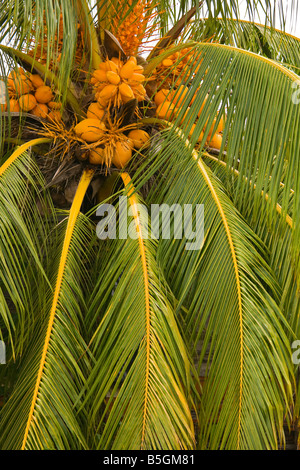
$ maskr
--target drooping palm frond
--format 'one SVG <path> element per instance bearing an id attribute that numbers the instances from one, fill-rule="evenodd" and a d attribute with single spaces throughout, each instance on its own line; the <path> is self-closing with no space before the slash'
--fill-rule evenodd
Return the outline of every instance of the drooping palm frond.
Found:
<path id="1" fill-rule="evenodd" d="M 287 335 L 291 345 L 300 335 L 300 325 L 299 321 L 300 313 L 300 291 L 299 280 L 294 263 L 293 256 L 292 239 L 293 221 L 289 215 L 286 216 L 285 225 L 282 220 L 281 206 L 279 206 L 277 212 L 278 216 L 276 221 L 271 222 L 267 216 L 263 216 L 264 206 L 267 214 L 268 195 L 262 194 L 261 201 L 261 212 L 262 216 L 258 219 L 254 218 L 252 213 L 253 203 L 253 199 L 249 197 L 247 207 L 243 207 L 243 215 L 255 232 L 264 243 L 268 249 L 269 254 L 268 261 L 281 288 L 281 297 L 279 302 L 279 306 L 290 326 L 287 330 Z M 210 165 L 216 175 L 226 183 L 228 176 L 225 163 L 206 153 L 204 157 L 205 161 Z M 299 413 L 299 389 L 300 385 L 298 380 L 297 382 L 298 392 L 296 396 L 295 405 L 296 410 L 295 419 Z M 295 364 L 295 375 L 298 376 L 297 370 L 299 365 Z M 233 193 L 234 191 L 234 177 L 233 182 Z M 249 184 L 246 180 L 244 184 Z"/>
<path id="2" fill-rule="evenodd" d="M 194 445 L 194 434 L 189 395 L 190 367 L 189 360 L 168 299 L 168 293 L 156 262 L 156 244 L 153 240 L 143 237 L 148 229 L 148 216 L 140 198 L 134 191 L 129 176 L 126 172 L 123 176 L 125 188 L 118 212 L 120 225 L 123 235 L 120 239 L 103 241 L 99 247 L 99 259 L 100 263 L 97 281 L 92 295 L 86 320 L 92 335 L 90 347 L 95 359 L 94 365 L 87 383 L 90 411 L 89 418 L 92 440 L 98 449 L 191 449 Z M 128 217 L 128 225 L 124 218 L 124 210 Z M 129 238 L 124 235 L 129 229 Z M 110 221 L 114 225 L 114 216 Z"/>
<path id="3" fill-rule="evenodd" d="M 1 333 L 6 336 L 7 346 L 10 346 L 12 357 L 17 358 L 21 353 L 28 340 L 28 335 L 34 322 L 34 313 L 37 301 L 43 297 L 47 282 L 43 258 L 47 256 L 45 242 L 49 225 L 42 215 L 47 209 L 51 214 L 51 201 L 40 192 L 44 183 L 43 178 L 30 154 L 27 152 L 29 148 L 48 141 L 48 139 L 37 139 L 17 148 L 7 160 L 0 166 L 0 202 L 1 208 L 0 243 L 1 247 L 0 252 L 1 261 L 0 278 L 1 291 L 0 298 Z"/>
<path id="4" fill-rule="evenodd" d="M 244 221 L 226 195 L 223 187 L 188 144 L 168 130 L 168 144 L 162 142 L 162 151 L 153 156 L 153 168 L 157 159 L 165 161 L 160 167 L 161 175 L 167 175 L 168 186 L 161 177 L 150 192 L 148 202 L 167 205 L 170 209 L 175 203 L 182 207 L 186 204 L 192 204 L 195 211 L 197 204 L 204 204 L 204 240 L 192 250 L 187 249 L 191 232 L 184 232 L 183 237 L 178 239 L 160 239 L 158 249 L 158 259 L 170 286 L 185 314 L 181 314 L 185 335 L 188 339 L 193 356 L 198 363 L 199 373 L 204 376 L 205 382 L 201 399 L 199 448 L 232 449 L 277 448 L 278 439 L 283 439 L 283 419 L 287 415 L 292 402 L 293 374 L 289 341 L 284 330 L 288 325 L 278 307 L 280 289 L 266 261 L 267 257 L 263 244 Z M 140 183 L 144 183 L 144 168 L 141 172 Z M 199 224 L 194 213 L 193 223 Z"/>
<path id="5" fill-rule="evenodd" d="M 67 218 L 67 226 L 63 225 L 63 243 L 59 244 L 60 255 L 52 258 L 58 269 L 52 269 L 53 290 L 48 290 L 44 304 L 40 303 L 40 311 L 35 307 L 36 322 L 34 336 L 23 357 L 20 374 L 11 396 L 2 410 L 1 423 L 1 448 L 10 449 L 49 449 L 86 448 L 83 426 L 80 426 L 80 419 L 76 416 L 78 396 L 85 379 L 84 372 L 87 366 L 85 351 L 86 346 L 81 335 L 84 301 L 82 291 L 81 276 L 85 273 L 84 264 L 87 242 L 90 237 L 88 223 L 79 211 L 87 188 L 94 172 L 85 172 L 79 183 L 73 203 Z M 77 273 L 76 279 L 73 273 Z"/>
<path id="6" fill-rule="evenodd" d="M 257 53 L 279 62 L 293 69 L 298 73 L 300 68 L 300 39 L 288 33 L 260 24 L 244 20 L 231 19 L 232 26 L 228 29 L 228 19 L 226 23 L 222 18 L 215 18 L 212 20 L 202 19 L 190 25 L 190 30 L 187 34 L 188 37 L 203 42 L 207 40 L 223 44 L 227 44 Z M 212 27 L 212 21 L 214 26 Z"/>
<path id="7" fill-rule="evenodd" d="M 261 192 L 269 194 L 268 214 L 276 219 L 276 207 L 279 201 L 282 208 L 283 216 L 288 213 L 294 221 L 293 244 L 295 251 L 295 260 L 299 259 L 298 255 L 300 229 L 299 220 L 299 141 L 300 109 L 297 99 L 297 85 L 299 76 L 276 62 L 248 51 L 225 45 L 215 44 L 201 44 L 195 47 L 195 54 L 190 63 L 191 70 L 196 72 L 191 80 L 189 71 L 181 74 L 182 82 L 189 86 L 189 91 L 176 115 L 175 124 L 180 125 L 187 135 L 191 133 L 192 125 L 197 121 L 196 126 L 190 138 L 192 147 L 196 144 L 201 132 L 205 128 L 201 145 L 202 149 L 216 117 L 215 132 L 222 115 L 226 117 L 222 146 L 220 150 L 221 157 L 227 164 L 229 186 L 232 170 L 238 170 L 238 175 L 234 202 L 239 210 L 247 204 L 248 196 L 252 189 L 251 184 L 255 186 L 253 216 L 258 218 L 260 213 Z M 157 65 L 154 61 L 149 66 L 149 70 Z M 291 191 L 294 191 L 294 198 L 290 199 Z M 201 107 L 203 108 L 197 120 L 197 116 Z M 251 185 L 244 184 L 245 178 Z M 178 93 L 178 100 L 183 96 Z M 221 156 L 226 149 L 226 156 Z"/>

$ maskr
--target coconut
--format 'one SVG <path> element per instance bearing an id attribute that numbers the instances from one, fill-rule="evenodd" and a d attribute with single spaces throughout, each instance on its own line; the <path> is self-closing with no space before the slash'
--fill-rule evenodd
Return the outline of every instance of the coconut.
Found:
<path id="1" fill-rule="evenodd" d="M 130 131 L 128 135 L 128 138 L 132 141 L 135 148 L 139 149 L 143 147 L 149 146 L 150 138 L 149 134 L 145 131 L 140 129 L 135 129 L 131 131 Z"/>
<path id="2" fill-rule="evenodd" d="M 62 116 L 60 111 L 58 110 L 54 110 L 52 109 L 46 116 L 49 121 L 54 121 L 58 122 L 62 120 Z"/>
<path id="3" fill-rule="evenodd" d="M 89 154 L 89 162 L 92 164 L 97 165 L 101 165 L 105 163 L 105 153 L 104 149 L 100 147 L 96 147 L 96 148 L 91 150 Z"/>
<path id="4" fill-rule="evenodd" d="M 37 74 L 31 74 L 30 76 L 30 80 L 34 87 L 35 88 L 39 88 L 40 86 L 44 86 L 45 84 L 42 78 Z"/>
<path id="5" fill-rule="evenodd" d="M 121 141 L 123 142 L 117 142 L 114 151 L 112 162 L 117 168 L 121 169 L 126 166 L 127 162 L 128 163 L 132 156 L 132 149 L 130 143 L 125 141 Z"/>
<path id="6" fill-rule="evenodd" d="M 20 110 L 20 108 L 18 100 L 14 99 L 10 99 L 9 102 L 9 111 L 12 112 L 19 112 Z"/>
<path id="7" fill-rule="evenodd" d="M 101 120 L 103 119 L 105 113 L 104 109 L 100 107 L 100 105 L 96 102 L 92 102 L 88 108 L 87 113 L 87 118 L 97 118 Z"/>
<path id="8" fill-rule="evenodd" d="M 89 118 L 83 120 L 76 125 L 74 129 L 76 135 L 87 142 L 95 142 L 101 138 L 106 128 L 103 122 L 102 123 L 99 119 L 95 119 Z"/>
<path id="9" fill-rule="evenodd" d="M 37 104 L 31 111 L 31 115 L 32 114 L 38 117 L 45 118 L 46 118 L 49 111 L 48 106 L 45 104 L 39 103 L 41 104 Z"/>
<path id="10" fill-rule="evenodd" d="M 20 109 L 21 109 L 26 112 L 28 112 L 35 108 L 37 104 L 37 101 L 34 95 L 30 94 L 23 94 L 19 99 L 19 103 Z"/>
<path id="11" fill-rule="evenodd" d="M 40 103 L 46 104 L 51 101 L 52 101 L 54 97 L 51 88 L 48 86 L 45 85 L 41 86 L 36 89 L 35 96 L 36 100 Z"/>

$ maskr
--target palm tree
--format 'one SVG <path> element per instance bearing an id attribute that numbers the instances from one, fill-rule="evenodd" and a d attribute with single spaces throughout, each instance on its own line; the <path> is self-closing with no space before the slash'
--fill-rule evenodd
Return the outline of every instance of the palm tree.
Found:
<path id="1" fill-rule="evenodd" d="M 6 1 L 0 7 L 1 70 L 5 86 L 1 102 L 0 234 L 0 332 L 6 347 L 6 365 L 0 365 L 0 449 L 275 449 L 285 445 L 287 430 L 297 429 L 299 413 L 299 387 L 296 344 L 300 332 L 299 257 L 300 238 L 299 93 L 300 40 L 273 28 L 272 1 L 246 1 L 250 16 L 263 7 L 268 20 L 268 26 L 240 20 L 238 0 L 181 2 L 177 9 L 170 2 L 145 0 L 99 2 L 38 0 Z M 183 208 L 189 205 L 193 210 L 188 221 L 198 228 L 196 208 L 204 207 L 203 238 L 195 249 L 187 249 L 191 233 L 178 234 L 174 212 L 162 222 L 170 222 L 170 236 L 144 236 L 159 225 L 159 212 L 149 221 L 150 208 Z M 120 234 L 124 229 L 133 236 L 110 236 L 110 228 Z M 277 0 L 274 7 L 283 12 L 283 3 Z M 290 11 L 296 12 L 297 2 L 292 1 Z"/>

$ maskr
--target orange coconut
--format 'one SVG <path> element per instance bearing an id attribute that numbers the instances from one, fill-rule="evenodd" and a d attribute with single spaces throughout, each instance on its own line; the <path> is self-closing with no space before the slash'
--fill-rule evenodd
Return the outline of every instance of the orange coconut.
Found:
<path id="1" fill-rule="evenodd" d="M 9 102 L 9 108 L 10 112 L 19 112 L 20 110 L 20 108 L 18 100 L 14 99 L 10 99 Z"/>
<path id="2" fill-rule="evenodd" d="M 106 74 L 107 79 L 110 84 L 117 85 L 120 83 L 121 79 L 117 72 L 112 71 L 108 71 Z"/>
<path id="3" fill-rule="evenodd" d="M 54 97 L 51 88 L 48 86 L 45 85 L 41 86 L 36 89 L 35 96 L 36 100 L 40 103 L 46 104 L 51 101 L 52 101 Z"/>
<path id="4" fill-rule="evenodd" d="M 174 118 L 174 113 L 176 109 L 174 105 L 169 101 L 165 101 L 159 105 L 156 111 L 157 116 L 162 119 L 171 120 Z"/>
<path id="5" fill-rule="evenodd" d="M 150 137 L 148 133 L 146 131 L 139 129 L 133 129 L 133 130 L 129 132 L 128 137 L 133 143 L 134 147 L 138 149 L 142 148 L 143 147 L 149 146 L 150 141 Z"/>
<path id="6" fill-rule="evenodd" d="M 53 101 L 51 101 L 47 103 L 48 107 L 54 110 L 60 110 L 62 106 L 63 105 L 59 102 Z"/>
<path id="7" fill-rule="evenodd" d="M 60 111 L 58 110 L 51 110 L 47 115 L 47 119 L 50 121 L 56 121 L 58 122 L 62 120 L 62 116 Z"/>
<path id="8" fill-rule="evenodd" d="M 166 98 L 170 92 L 168 89 L 161 89 L 155 94 L 154 99 L 155 102 L 157 106 L 158 106 L 163 103 L 166 99 Z"/>
<path id="9" fill-rule="evenodd" d="M 112 163 L 118 168 L 120 169 L 126 166 L 127 162 L 128 163 L 132 156 L 132 150 L 131 146 L 129 142 L 121 141 L 123 142 L 117 142 L 115 147 L 114 154 L 112 159 Z"/>
<path id="10" fill-rule="evenodd" d="M 10 88 L 19 96 L 23 94 L 28 94 L 32 89 L 32 85 L 29 79 L 24 75 L 14 71 L 9 74 L 7 82 L 9 88 Z"/>
<path id="11" fill-rule="evenodd" d="M 120 71 L 120 75 L 122 79 L 127 79 L 131 78 L 135 70 L 136 64 L 137 63 L 132 60 L 128 60 L 122 67 Z"/>
<path id="12" fill-rule="evenodd" d="M 177 107 L 179 107 L 183 105 L 187 98 L 187 96 L 189 89 L 184 85 L 180 85 L 179 87 L 171 92 L 170 95 L 172 99 L 173 104 Z"/>
<path id="13" fill-rule="evenodd" d="M 101 165 L 105 163 L 105 149 L 104 149 L 100 147 L 96 147 L 95 149 L 91 149 L 89 155 L 89 162 L 92 164 L 97 165 Z"/>
<path id="14" fill-rule="evenodd" d="M 87 142 L 95 142 L 101 138 L 106 128 L 103 122 L 102 122 L 98 119 L 88 118 L 83 120 L 76 125 L 74 129 L 76 135 Z"/>
<path id="15" fill-rule="evenodd" d="M 33 84 L 34 88 L 39 88 L 40 86 L 44 86 L 45 84 L 42 78 L 37 74 L 31 74 L 29 78 L 30 78 L 31 83 Z"/>
<path id="16" fill-rule="evenodd" d="M 222 143 L 222 136 L 223 135 L 216 133 L 212 138 L 207 140 L 207 145 L 208 143 L 209 147 L 219 150 L 220 150 Z"/>
<path id="17" fill-rule="evenodd" d="M 131 87 L 125 83 L 122 83 L 119 87 L 119 91 L 121 95 L 122 100 L 124 101 L 129 100 L 134 98 L 134 93 Z"/>
<path id="18" fill-rule="evenodd" d="M 21 109 L 26 112 L 30 111 L 35 108 L 36 104 L 37 106 L 37 101 L 34 95 L 30 94 L 23 94 L 19 99 L 19 103 L 20 109 Z"/>
<path id="19" fill-rule="evenodd" d="M 117 94 L 118 88 L 116 85 L 110 84 L 108 85 L 107 85 L 100 91 L 99 98 L 103 99 L 104 100 L 109 100 L 115 96 Z"/>
<path id="20" fill-rule="evenodd" d="M 37 104 L 31 111 L 31 115 L 32 114 L 38 117 L 45 118 L 46 118 L 49 111 L 48 106 L 45 104 L 39 103 L 41 104 Z"/>
<path id="21" fill-rule="evenodd" d="M 102 109 L 98 103 L 99 102 L 94 102 L 90 104 L 87 111 L 87 118 L 97 118 L 101 120 L 103 119 L 105 112 L 103 108 Z"/>

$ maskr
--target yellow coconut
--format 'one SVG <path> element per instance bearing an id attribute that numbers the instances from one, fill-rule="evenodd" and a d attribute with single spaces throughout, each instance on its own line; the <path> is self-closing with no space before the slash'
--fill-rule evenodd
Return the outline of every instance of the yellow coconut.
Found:
<path id="1" fill-rule="evenodd" d="M 120 71 L 120 75 L 122 78 L 123 79 L 127 79 L 131 78 L 135 70 L 136 64 L 134 61 L 130 60 L 128 60 L 123 66 Z"/>
<path id="2" fill-rule="evenodd" d="M 169 101 L 165 101 L 159 105 L 156 111 L 157 116 L 162 119 L 171 120 L 174 118 L 174 114 L 176 109 L 174 105 Z"/>
<path id="3" fill-rule="evenodd" d="M 209 97 L 209 95 L 207 94 L 199 109 L 198 113 L 198 117 L 200 117 L 200 115 Z M 196 95 L 195 95 L 191 102 L 193 103 L 195 99 Z"/>
<path id="4" fill-rule="evenodd" d="M 106 75 L 107 77 L 108 82 L 114 85 L 118 85 L 119 84 L 121 80 L 120 76 L 116 72 L 112 71 L 108 71 Z"/>
<path id="5" fill-rule="evenodd" d="M 116 85 L 110 84 L 108 85 L 106 85 L 100 93 L 99 96 L 99 98 L 105 100 L 109 100 L 113 98 L 116 94 L 118 90 L 118 88 Z"/>
<path id="6" fill-rule="evenodd" d="M 47 115 L 47 119 L 50 121 L 56 121 L 58 122 L 62 120 L 62 116 L 60 111 L 58 110 L 51 110 Z"/>
<path id="7" fill-rule="evenodd" d="M 136 82 L 141 83 L 143 83 L 145 80 L 145 76 L 142 74 L 138 73 L 134 72 L 136 73 L 133 73 L 131 77 L 128 81 L 129 84 L 132 83 Z"/>
<path id="8" fill-rule="evenodd" d="M 217 118 L 214 118 L 212 125 L 209 132 L 208 137 L 211 137 L 213 132 L 214 132 L 214 135 L 218 133 L 224 132 L 223 131 L 225 126 L 225 122 L 223 116 L 222 116 L 219 123 L 217 127 L 215 128 L 217 120 Z"/>
<path id="9" fill-rule="evenodd" d="M 119 87 L 119 91 L 121 95 L 122 99 L 129 100 L 134 98 L 134 94 L 132 88 L 128 85 L 126 83 L 122 83 Z"/>
<path id="10" fill-rule="evenodd" d="M 106 82 L 107 80 L 107 74 L 106 70 L 102 70 L 98 69 L 93 72 L 91 80 L 91 83 L 94 84 L 98 82 Z"/>
<path id="11" fill-rule="evenodd" d="M 36 100 L 40 103 L 46 104 L 51 101 L 53 100 L 54 96 L 50 87 L 45 85 L 41 86 L 36 89 L 35 96 Z"/>
<path id="12" fill-rule="evenodd" d="M 26 76 L 25 76 L 14 71 L 9 74 L 7 83 L 9 88 L 10 88 L 19 96 L 23 94 L 28 94 L 32 89 L 32 85 L 30 81 Z"/>
<path id="13" fill-rule="evenodd" d="M 112 162 L 116 167 L 120 169 L 126 166 L 127 162 L 128 163 L 132 156 L 132 150 L 131 146 L 129 142 L 121 141 L 123 142 L 117 142 L 116 145 L 114 152 L 113 159 L 112 157 Z"/>
<path id="14" fill-rule="evenodd" d="M 145 100 L 144 99 L 146 95 L 146 90 L 142 84 L 140 83 L 138 84 L 132 87 L 132 88 L 135 98 L 139 101 Z"/>
<path id="15" fill-rule="evenodd" d="M 188 87 L 181 85 L 175 90 L 170 93 L 172 100 L 173 104 L 177 107 L 179 107 L 183 105 L 187 98 L 188 91 L 189 91 Z"/>
<path id="16" fill-rule="evenodd" d="M 19 103 L 20 109 L 21 109 L 26 112 L 30 111 L 36 107 L 37 103 L 37 101 L 34 95 L 30 94 L 23 94 L 19 99 Z"/>
<path id="17" fill-rule="evenodd" d="M 173 65 L 173 60 L 171 59 L 165 59 L 162 61 L 162 65 L 165 67 L 169 67 Z"/>
<path id="18" fill-rule="evenodd" d="M 225 125 L 225 121 L 224 116 L 222 116 L 219 123 L 217 128 L 217 132 L 220 133 L 224 131 Z"/>
<path id="19" fill-rule="evenodd" d="M 133 144 L 135 148 L 139 149 L 143 147 L 149 146 L 150 142 L 150 138 L 149 134 L 145 131 L 140 129 L 133 129 L 133 130 L 129 132 L 128 137 L 133 143 Z"/>
<path id="20" fill-rule="evenodd" d="M 48 107 L 54 110 L 58 110 L 61 109 L 62 105 L 60 102 L 52 101 L 51 101 L 47 103 Z"/>
<path id="21" fill-rule="evenodd" d="M 189 137 L 192 137 L 194 133 L 196 128 L 196 124 L 193 124 L 189 133 Z M 202 142 L 204 136 L 204 132 L 202 131 L 198 137 L 198 142 Z"/>
<path id="22" fill-rule="evenodd" d="M 92 164 L 97 165 L 101 165 L 105 163 L 105 153 L 104 149 L 100 147 L 96 147 L 95 149 L 90 150 L 89 157 L 89 162 Z"/>
<path id="23" fill-rule="evenodd" d="M 39 88 L 40 86 L 44 86 L 45 84 L 42 78 L 37 74 L 31 74 L 30 76 L 30 80 L 34 87 L 35 88 Z"/>
<path id="24" fill-rule="evenodd" d="M 118 58 L 114 57 L 113 57 L 109 60 L 111 60 L 111 62 L 115 63 L 118 67 L 122 67 L 123 65 L 123 61 Z"/>
<path id="25" fill-rule="evenodd" d="M 155 102 L 157 106 L 158 106 L 165 101 L 167 96 L 169 95 L 170 91 L 171 90 L 165 89 L 161 89 L 155 94 L 154 99 Z"/>
<path id="26" fill-rule="evenodd" d="M 83 120 L 76 125 L 74 129 L 76 135 L 87 142 L 95 142 L 101 138 L 106 128 L 103 122 L 102 122 L 98 119 L 89 118 Z"/>
<path id="27" fill-rule="evenodd" d="M 104 116 L 105 112 L 104 109 L 99 106 L 98 102 L 94 102 L 90 104 L 87 111 L 87 118 L 96 118 L 102 120 Z"/>
<path id="28" fill-rule="evenodd" d="M 212 138 L 207 140 L 207 145 L 208 143 L 209 147 L 219 150 L 220 150 L 222 143 L 222 135 L 217 133 Z"/>
<path id="29" fill-rule="evenodd" d="M 20 110 L 20 108 L 18 100 L 14 99 L 10 99 L 9 102 L 9 108 L 10 112 L 19 112 Z"/>
<path id="30" fill-rule="evenodd" d="M 49 111 L 48 106 L 45 104 L 39 103 L 41 104 L 37 104 L 31 111 L 31 115 L 32 114 L 38 117 L 45 118 L 46 118 Z"/>

